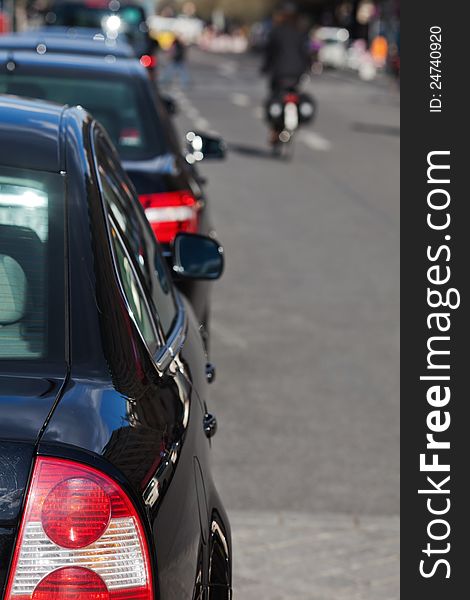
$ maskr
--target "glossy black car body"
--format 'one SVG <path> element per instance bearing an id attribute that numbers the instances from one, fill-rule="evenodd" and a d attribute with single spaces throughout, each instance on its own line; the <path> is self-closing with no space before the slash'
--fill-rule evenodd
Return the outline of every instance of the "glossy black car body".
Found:
<path id="1" fill-rule="evenodd" d="M 0 49 L 13 52 L 22 51 L 35 51 L 41 55 L 48 53 L 64 53 L 78 55 L 105 56 L 110 57 L 131 58 L 135 56 L 133 48 L 119 37 L 114 40 L 105 37 L 101 32 L 94 30 L 76 30 L 64 28 L 48 28 L 40 30 L 34 30 L 14 33 L 0 36 Z"/>
<path id="2" fill-rule="evenodd" d="M 156 44 L 149 35 L 146 23 L 146 16 L 142 3 L 125 1 L 115 2 L 104 0 L 95 0 L 91 2 L 85 2 L 74 0 L 53 0 L 49 5 L 44 15 L 45 25 L 53 28 L 58 27 L 87 28 L 100 28 L 108 35 L 120 35 L 125 36 L 134 49 L 135 53 L 138 57 L 152 52 Z M 107 22 L 111 22 L 111 26 L 107 26 Z"/>
<path id="3" fill-rule="evenodd" d="M 86 56 L 102 56 L 108 61 L 112 61 L 116 58 L 137 58 L 134 50 L 122 35 L 112 39 L 103 34 L 101 30 L 82 28 L 48 27 L 46 28 L 17 32 L 0 36 L 0 49 L 8 52 L 29 51 L 35 52 L 40 55 L 51 53 Z M 157 57 L 144 56 L 139 59 L 153 83 L 157 77 Z M 157 92 L 170 115 L 176 114 L 178 108 L 174 98 L 157 88 Z"/>
<path id="4" fill-rule="evenodd" d="M 137 60 L 117 59 L 111 63 L 104 57 L 83 56 L 79 60 L 76 55 L 52 54 L 39 55 L 35 52 L 7 52 L 0 50 L 0 93 L 34 97 L 61 103 L 81 104 L 107 128 L 111 138 L 117 146 L 116 135 L 112 130 L 116 121 L 113 99 L 104 98 L 105 103 L 97 109 L 87 103 L 87 98 L 70 95 L 65 99 L 56 97 L 50 87 L 44 85 L 38 93 L 36 85 L 16 85 L 15 76 L 37 76 L 50 78 L 56 81 L 64 81 L 72 77 L 90 79 L 119 81 L 141 97 L 147 108 L 149 126 L 158 126 L 158 148 L 141 160 L 129 158 L 117 145 L 123 164 L 139 195 L 164 194 L 188 190 L 198 203 L 198 232 L 206 235 L 215 236 L 206 195 L 195 167 L 188 164 L 183 155 L 174 126 L 144 69 Z M 181 283 L 180 288 L 192 302 L 197 316 L 206 331 L 209 320 L 210 308 L 210 283 L 204 282 Z"/>
<path id="5" fill-rule="evenodd" d="M 19 167 L 31 173 L 46 173 L 66 189 L 62 210 L 64 218 L 49 226 L 64 229 L 64 271 L 48 272 L 48 285 L 55 285 L 49 312 L 48 346 L 56 348 L 39 359 L 18 360 L 0 357 L 0 599 L 4 592 L 32 466 L 37 456 L 60 457 L 95 467 L 117 481 L 133 501 L 144 524 L 153 560 L 153 575 L 157 585 L 154 597 L 163 600 L 230 599 L 231 562 L 230 528 L 209 470 L 210 437 L 215 423 L 207 416 L 205 354 L 202 339 L 190 305 L 173 288 L 140 204 L 129 199 L 133 191 L 104 132 L 83 110 L 0 96 L 0 173 Z M 154 353 L 149 351 L 126 301 L 113 249 L 114 231 L 121 231 L 105 198 L 103 182 L 106 175 L 118 184 L 130 237 L 122 241 L 155 317 L 159 310 L 148 287 L 164 280 L 174 293 L 175 316 L 166 334 L 159 326 L 159 342 Z M 132 232 L 138 232 L 143 246 L 140 256 L 153 256 L 160 267 L 146 274 L 132 255 Z M 10 252 L 4 225 L 0 233 L 0 255 Z M 34 249 L 24 241 L 22 253 Z"/>

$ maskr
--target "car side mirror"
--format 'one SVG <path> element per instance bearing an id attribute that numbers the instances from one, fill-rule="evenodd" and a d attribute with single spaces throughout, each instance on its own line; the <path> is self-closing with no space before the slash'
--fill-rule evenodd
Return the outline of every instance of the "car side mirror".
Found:
<path id="1" fill-rule="evenodd" d="M 215 280 L 220 278 L 224 269 L 224 251 L 222 246 L 215 240 L 209 237 L 198 234 L 180 233 L 175 238 L 172 245 L 172 270 L 175 278 L 181 279 Z"/>
<path id="2" fill-rule="evenodd" d="M 186 141 L 188 153 L 186 157 L 187 161 L 191 164 L 207 159 L 212 160 L 220 160 L 225 159 L 227 152 L 227 147 L 223 139 L 217 136 L 209 135 L 194 131 L 189 131 L 186 136 Z"/>

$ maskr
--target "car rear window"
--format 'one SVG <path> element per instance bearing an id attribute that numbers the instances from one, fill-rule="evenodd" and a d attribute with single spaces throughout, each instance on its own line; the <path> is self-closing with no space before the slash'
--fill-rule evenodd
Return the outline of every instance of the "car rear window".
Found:
<path id="1" fill-rule="evenodd" d="M 106 129 L 123 160 L 143 160 L 153 158 L 168 152 L 165 133 L 159 120 L 158 113 L 152 105 L 151 97 L 147 96 L 145 88 L 136 80 L 129 78 L 124 79 L 104 78 L 101 73 L 94 78 L 80 71 L 73 73 L 61 70 L 45 74 L 30 74 L 15 72 L 0 74 L 0 93 L 40 99 L 71 105 L 81 105 L 97 119 Z"/>
<path id="2" fill-rule="evenodd" d="M 6 361 L 30 361 L 35 362 L 64 360 L 64 228 L 63 224 L 64 188 L 63 178 L 59 175 L 0 167 L 0 373 Z"/>
<path id="3" fill-rule="evenodd" d="M 141 7 L 131 5 L 125 6 L 121 6 L 119 10 L 112 10 L 108 7 L 104 7 L 89 5 L 82 3 L 78 4 L 72 3 L 63 3 L 52 7 L 50 11 L 46 14 L 46 22 L 48 25 L 72 27 L 101 28 L 105 26 L 106 19 L 113 14 L 117 14 L 129 27 L 136 27 L 145 22 L 145 12 Z"/>

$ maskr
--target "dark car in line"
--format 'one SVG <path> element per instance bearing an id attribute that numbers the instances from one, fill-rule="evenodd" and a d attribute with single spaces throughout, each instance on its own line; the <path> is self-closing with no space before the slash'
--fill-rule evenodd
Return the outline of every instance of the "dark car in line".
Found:
<path id="1" fill-rule="evenodd" d="M 105 127 L 119 153 L 124 166 L 134 184 L 156 236 L 163 245 L 167 246 L 179 231 L 215 235 L 206 195 L 198 172 L 184 157 L 174 126 L 144 69 L 136 60 L 118 59 L 110 63 L 102 57 L 51 54 L 39 55 L 33 52 L 4 52 L 0 51 L 0 93 L 43 99 L 61 104 L 82 105 Z M 180 287 L 192 302 L 201 325 L 207 334 L 210 311 L 210 282 L 181 282 Z M 216 139 L 211 149 L 204 150 L 208 156 L 217 156 L 221 145 Z"/>
<path id="2" fill-rule="evenodd" d="M 73 0 L 54 0 L 49 2 L 44 15 L 44 23 L 52 29 L 56 27 L 64 27 L 77 29 L 84 28 L 93 28 L 100 29 L 109 37 L 124 36 L 133 48 L 135 53 L 139 58 L 144 55 L 152 55 L 158 48 L 157 42 L 151 38 L 146 22 L 146 13 L 141 3 L 127 0 L 95 0 L 88 2 Z"/>
<path id="3" fill-rule="evenodd" d="M 111 62 L 117 58 L 137 58 L 155 84 L 158 77 L 156 54 L 137 57 L 134 50 L 122 36 L 111 38 L 104 34 L 100 30 L 83 28 L 50 27 L 48 28 L 27 30 L 0 36 L 0 50 L 13 52 L 22 51 L 34 51 L 41 55 L 48 53 L 56 53 L 86 56 L 101 56 Z M 169 113 L 173 115 L 177 113 L 177 104 L 171 96 L 165 93 L 161 89 L 157 88 L 158 93 Z"/>
<path id="4" fill-rule="evenodd" d="M 45 28 L 45 29 L 16 32 L 0 36 L 0 49 L 7 51 L 35 51 L 41 55 L 48 53 L 61 53 L 97 56 L 106 56 L 110 59 L 115 58 L 135 58 L 134 49 L 125 41 L 120 38 L 110 39 L 98 30 L 76 30 L 65 28 Z"/>
<path id="5" fill-rule="evenodd" d="M 215 240 L 195 234 L 180 233 L 172 245 L 172 267 L 170 271 L 107 134 L 84 110 L 0 95 L 0 600 L 231 600 L 231 542 L 229 522 L 211 476 L 209 458 L 216 421 L 207 408 L 207 377 L 204 346 L 191 305 L 174 287 L 172 277 L 218 278 L 223 267 L 223 251 Z"/>

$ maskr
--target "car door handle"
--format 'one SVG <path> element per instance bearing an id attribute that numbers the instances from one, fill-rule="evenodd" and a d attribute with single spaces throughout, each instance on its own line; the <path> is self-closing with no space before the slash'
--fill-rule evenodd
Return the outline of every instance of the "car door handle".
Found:
<path id="1" fill-rule="evenodd" d="M 217 431 L 217 420 L 215 416 L 209 413 L 204 416 L 203 423 L 204 431 L 208 439 L 212 438 Z"/>
<path id="2" fill-rule="evenodd" d="M 211 363 L 207 363 L 205 371 L 206 377 L 207 382 L 210 384 L 214 382 L 216 378 L 216 370 L 215 366 Z"/>

